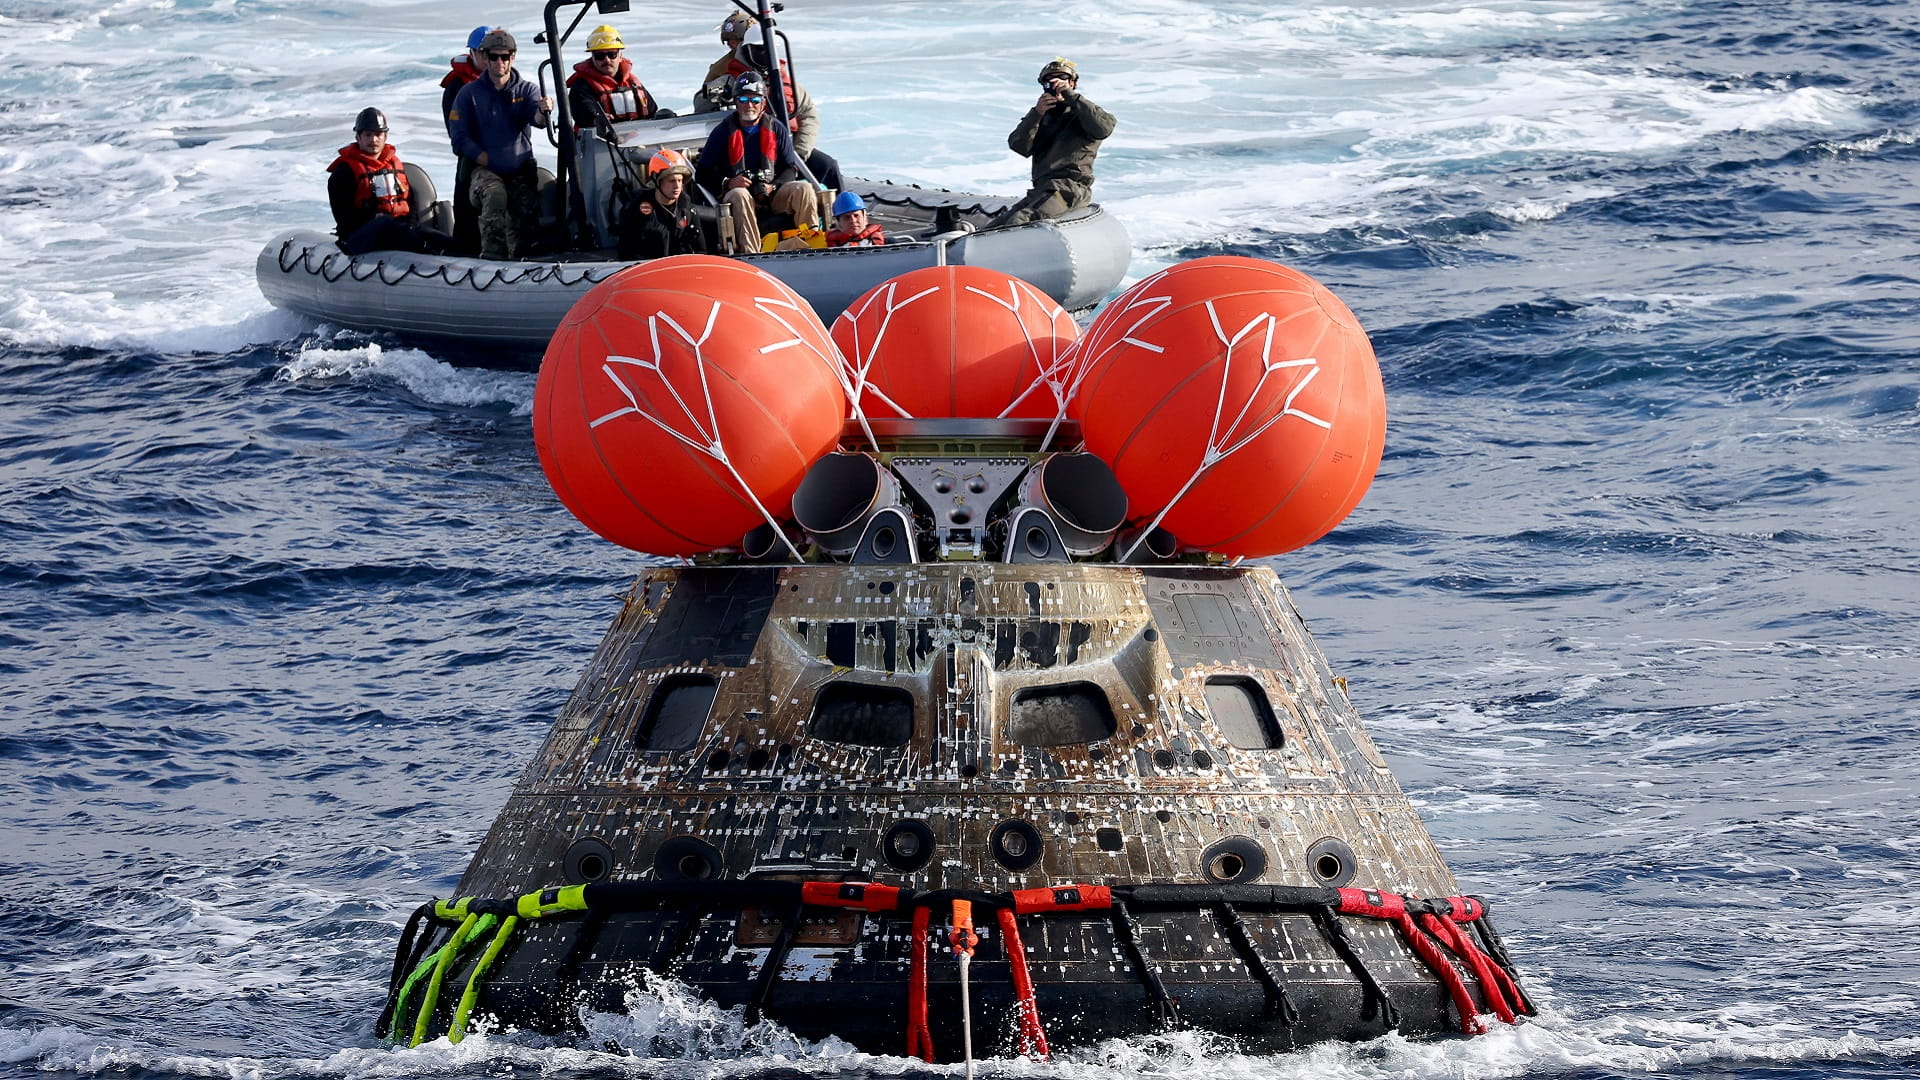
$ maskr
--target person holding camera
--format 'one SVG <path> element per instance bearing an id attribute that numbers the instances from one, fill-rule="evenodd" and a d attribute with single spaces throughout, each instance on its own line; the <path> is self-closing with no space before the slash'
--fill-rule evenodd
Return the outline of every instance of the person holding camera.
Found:
<path id="1" fill-rule="evenodd" d="M 759 223 L 760 210 L 773 207 L 775 193 L 788 188 L 780 204 L 794 209 L 783 228 L 818 227 L 812 189 L 799 175 L 794 163 L 792 139 L 786 127 L 767 117 L 767 82 L 759 73 L 750 71 L 737 77 L 733 86 L 734 112 L 714 127 L 696 160 L 695 181 L 707 191 L 723 190 L 723 211 L 732 219 L 734 251 L 755 251 L 764 232 Z"/>
<path id="2" fill-rule="evenodd" d="M 1092 202 L 1093 166 L 1101 142 L 1113 133 L 1115 118 L 1078 92 L 1078 69 L 1072 61 L 1057 56 L 1043 67 L 1037 79 L 1044 92 L 1009 135 L 1008 145 L 1015 153 L 1032 159 L 1032 188 L 988 227 L 1017 225 L 1061 215 Z"/>

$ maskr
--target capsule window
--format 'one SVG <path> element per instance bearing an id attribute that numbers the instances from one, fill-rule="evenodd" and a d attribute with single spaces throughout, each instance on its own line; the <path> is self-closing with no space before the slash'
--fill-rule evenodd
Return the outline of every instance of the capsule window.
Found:
<path id="1" fill-rule="evenodd" d="M 1012 700 L 1009 727 L 1009 737 L 1019 745 L 1041 747 L 1092 743 L 1113 737 L 1117 726 L 1111 707 L 1103 691 L 1094 683 L 1075 683 L 1029 688 L 1017 692 Z"/>
<path id="2" fill-rule="evenodd" d="M 824 687 L 816 698 L 808 730 L 813 737 L 828 741 L 876 747 L 905 746 L 912 738 L 914 727 L 914 698 L 906 689 L 847 682 L 834 682 Z"/>
<path id="3" fill-rule="evenodd" d="M 702 675 L 676 675 L 663 680 L 654 690 L 642 719 L 636 738 L 639 749 L 653 751 L 683 750 L 694 746 L 703 730 L 717 693 L 718 683 L 714 677 Z"/>
<path id="4" fill-rule="evenodd" d="M 1232 745 L 1245 749 L 1278 749 L 1283 746 L 1284 736 L 1263 689 L 1254 679 L 1244 677 L 1208 678 L 1204 688 L 1204 694 L 1211 717 Z"/>

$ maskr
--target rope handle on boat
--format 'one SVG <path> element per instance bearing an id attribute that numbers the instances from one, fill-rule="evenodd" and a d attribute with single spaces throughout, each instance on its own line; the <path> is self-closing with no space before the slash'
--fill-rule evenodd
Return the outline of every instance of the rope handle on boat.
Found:
<path id="1" fill-rule="evenodd" d="M 1533 1012 L 1481 898 L 1465 896 L 1424 899 L 1367 889 L 1281 886 L 1150 883 L 1109 886 L 1071 884 L 996 893 L 967 890 L 917 890 L 877 883 L 774 880 L 592 883 L 552 888 L 508 899 L 472 897 L 433 901 L 412 913 L 398 945 L 380 1029 L 387 1038 L 416 1045 L 425 1040 L 449 970 L 482 939 L 489 945 L 473 966 L 446 1032 L 451 1043 L 462 1041 L 487 973 L 523 923 L 540 919 L 654 910 L 667 905 L 814 907 L 911 918 L 906 1053 L 932 1063 L 935 1054 L 926 1012 L 931 916 L 936 907 L 946 906 L 953 914 L 949 940 L 957 958 L 970 959 L 979 940 L 971 918 L 975 906 L 994 913 L 1016 995 L 1019 1053 L 1048 1057 L 1049 1049 L 1017 924 L 1020 916 L 1059 917 L 1099 914 L 1112 920 L 1145 987 L 1164 1017 L 1172 1020 L 1171 1001 L 1132 930 L 1137 912 L 1208 909 L 1269 999 L 1269 1013 L 1293 1024 L 1298 1015 L 1246 935 L 1241 911 L 1291 912 L 1311 915 L 1360 982 L 1388 1029 L 1399 1027 L 1398 1015 L 1384 988 L 1361 960 L 1336 916 L 1367 918 L 1392 924 L 1410 949 L 1445 987 L 1467 1034 L 1484 1032 L 1462 969 L 1474 976 L 1490 1011 L 1507 1024 Z M 432 933 L 419 932 L 428 922 L 454 928 L 444 945 L 422 957 Z"/>

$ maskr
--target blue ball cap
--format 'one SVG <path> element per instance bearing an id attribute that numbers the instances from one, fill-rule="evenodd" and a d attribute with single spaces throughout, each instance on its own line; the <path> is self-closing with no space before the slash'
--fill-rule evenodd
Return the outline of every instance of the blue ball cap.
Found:
<path id="1" fill-rule="evenodd" d="M 478 26 L 471 32 L 467 41 L 467 49 L 474 50 L 481 48 L 484 40 L 490 29 L 486 26 Z"/>
<path id="2" fill-rule="evenodd" d="M 858 193 L 851 191 L 843 191 L 837 196 L 832 205 L 831 212 L 833 217 L 838 217 L 856 210 L 865 210 L 867 205 Z"/>

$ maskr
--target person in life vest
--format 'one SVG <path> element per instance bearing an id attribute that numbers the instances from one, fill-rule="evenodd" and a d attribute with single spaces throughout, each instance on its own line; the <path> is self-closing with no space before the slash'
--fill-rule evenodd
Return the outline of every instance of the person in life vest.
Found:
<path id="1" fill-rule="evenodd" d="M 652 118 L 660 113 L 657 104 L 634 72 L 631 61 L 624 56 L 625 46 L 619 31 L 610 25 L 600 25 L 588 37 L 588 59 L 577 64 L 567 82 L 570 111 L 576 130 L 605 130 L 610 123 Z"/>
<path id="2" fill-rule="evenodd" d="M 791 208 L 793 216 L 782 222 L 770 222 L 777 228 L 818 227 L 812 186 L 798 178 L 789 131 L 767 117 L 766 82 L 757 72 L 742 74 L 734 83 L 734 112 L 714 127 L 697 158 L 695 181 L 708 191 L 723 190 L 723 211 L 732 219 L 735 250 L 756 250 L 765 231 L 758 220 L 763 209 L 773 218 L 772 198 L 781 189 L 790 189 L 782 204 Z"/>
<path id="3" fill-rule="evenodd" d="M 451 136 L 451 113 L 459 90 L 484 75 L 485 63 L 481 45 L 490 28 L 482 25 L 469 33 L 466 53 L 450 59 L 450 71 L 441 79 L 443 119 Z M 456 168 L 453 190 L 454 235 L 461 253 L 472 254 L 479 250 L 477 215 L 469 196 L 472 163 L 456 154 Z"/>
<path id="4" fill-rule="evenodd" d="M 649 186 L 640 193 L 620 219 L 618 252 L 621 260 L 650 259 L 672 255 L 705 253 L 708 249 L 704 230 L 694 214 L 692 198 L 687 192 L 694 172 L 683 154 L 673 149 L 660 149 L 648 162 L 646 169 Z"/>
<path id="5" fill-rule="evenodd" d="M 721 23 L 720 35 L 729 52 L 711 65 L 695 98 L 696 112 L 709 112 L 730 105 L 731 82 L 749 70 L 757 71 L 772 84 L 774 67 L 768 61 L 764 43 L 747 41 L 748 33 L 758 25 L 757 19 L 736 11 Z M 820 114 L 814 100 L 804 87 L 797 84 L 783 63 L 781 67 L 780 82 L 796 153 L 816 182 L 829 190 L 843 187 L 842 173 L 836 159 L 817 148 Z"/>
<path id="6" fill-rule="evenodd" d="M 1024 224 L 1034 220 L 1054 217 L 1090 204 L 1094 162 L 1101 142 L 1111 134 L 1116 124 L 1112 115 L 1078 93 L 1078 68 L 1068 59 L 1057 57 L 1042 67 L 1038 80 L 1044 91 L 1010 134 L 1007 143 L 1014 152 L 1032 159 L 1032 186 L 1022 199 L 996 219 L 990 227 Z"/>
<path id="7" fill-rule="evenodd" d="M 335 220 L 338 246 L 350 256 L 383 250 L 441 253 L 453 248 L 453 237 L 413 222 L 412 192 L 396 148 L 387 142 L 388 124 L 381 110 L 369 106 L 356 116 L 353 143 L 341 148 L 329 168 L 328 197 Z"/>
<path id="8" fill-rule="evenodd" d="M 508 31 L 496 27 L 483 38 L 482 46 L 488 75 L 461 88 L 449 117 L 454 151 L 473 164 L 470 197 L 478 211 L 482 258 L 512 259 L 533 246 L 538 228 L 539 173 L 529 136 L 531 126 L 546 127 L 554 103 L 532 83 L 513 70 L 518 44 Z"/>
<path id="9" fill-rule="evenodd" d="M 829 247 L 851 246 L 856 247 L 885 245 L 884 231 L 879 224 L 869 222 L 866 203 L 858 193 L 844 190 L 836 198 L 832 206 L 834 225 L 825 238 Z"/>

